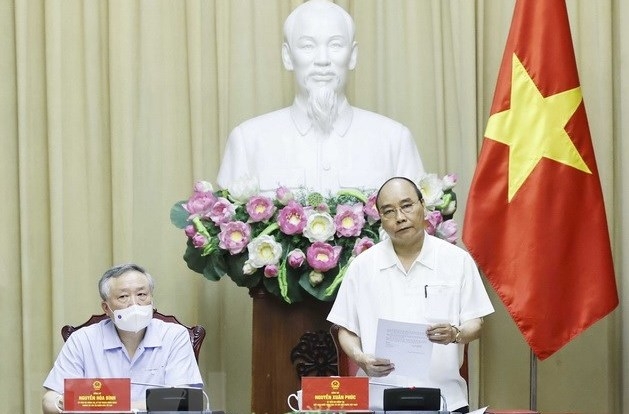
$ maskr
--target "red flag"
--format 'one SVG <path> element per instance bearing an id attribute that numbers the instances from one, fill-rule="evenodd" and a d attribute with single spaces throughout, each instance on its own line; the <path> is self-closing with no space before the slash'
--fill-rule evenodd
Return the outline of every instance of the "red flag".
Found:
<path id="1" fill-rule="evenodd" d="M 608 230 L 599 178 L 577 71 L 565 0 L 517 0 L 478 164 L 472 182 L 464 223 L 463 241 L 503 302 L 531 348 L 539 359 L 545 359 L 616 307 L 618 300 Z"/>

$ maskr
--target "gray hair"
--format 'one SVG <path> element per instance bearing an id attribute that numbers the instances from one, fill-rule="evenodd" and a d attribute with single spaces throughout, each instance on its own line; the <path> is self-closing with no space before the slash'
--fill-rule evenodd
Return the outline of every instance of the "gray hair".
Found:
<path id="1" fill-rule="evenodd" d="M 344 19 L 346 23 L 350 42 L 353 42 L 355 34 L 355 25 L 353 19 L 346 10 L 329 0 L 307 0 L 292 11 L 286 19 L 283 27 L 284 41 L 290 45 L 290 37 L 292 34 L 297 17 L 302 13 L 306 13 L 312 10 L 320 11 L 327 10 L 339 13 Z"/>
<path id="2" fill-rule="evenodd" d="M 152 295 L 154 288 L 154 282 L 152 276 L 142 267 L 133 263 L 127 263 L 114 266 L 106 271 L 99 280 L 98 287 L 100 295 L 104 302 L 108 299 L 110 291 L 110 279 L 119 277 L 130 271 L 136 271 L 145 275 L 149 283 L 149 288 Z"/>

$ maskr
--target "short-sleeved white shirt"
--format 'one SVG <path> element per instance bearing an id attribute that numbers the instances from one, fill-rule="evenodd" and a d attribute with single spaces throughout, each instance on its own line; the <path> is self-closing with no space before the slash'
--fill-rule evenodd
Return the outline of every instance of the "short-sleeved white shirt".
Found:
<path id="1" fill-rule="evenodd" d="M 43 386 L 62 394 L 64 393 L 64 378 L 131 378 L 131 401 L 144 400 L 146 389 L 151 387 L 143 384 L 202 387 L 203 383 L 187 329 L 181 325 L 165 322 L 154 318 L 147 328 L 146 333 L 132 359 L 128 355 L 110 318 L 83 328 L 72 333 L 62 348 Z"/>
<path id="2" fill-rule="evenodd" d="M 327 319 L 360 336 L 363 353 L 375 354 L 376 336 L 378 319 L 384 319 L 422 324 L 449 323 L 457 326 L 468 320 L 485 316 L 494 311 L 475 264 L 470 255 L 462 249 L 426 233 L 422 250 L 408 272 L 405 271 L 395 253 L 390 239 L 384 240 L 362 253 L 351 262 L 340 287 L 335 302 Z M 395 384 L 401 386 L 439 387 L 447 405 L 451 409 L 467 406 L 467 387 L 459 372 L 463 359 L 463 345 L 457 344 L 440 345 L 434 344 L 427 383 Z M 370 384 L 370 403 L 375 410 L 382 409 L 382 392 L 386 387 Z"/>

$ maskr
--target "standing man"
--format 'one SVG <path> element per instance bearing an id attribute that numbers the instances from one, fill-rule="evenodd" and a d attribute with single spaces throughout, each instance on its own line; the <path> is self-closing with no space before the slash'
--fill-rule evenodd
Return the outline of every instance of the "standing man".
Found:
<path id="1" fill-rule="evenodd" d="M 338 5 L 326 0 L 310 0 L 297 7 L 287 18 L 284 25 L 284 42 L 282 46 L 282 60 L 286 69 L 294 72 L 296 93 L 292 106 L 248 120 L 235 128 L 229 137 L 217 179 L 219 185 L 225 189 L 245 177 L 257 177 L 262 192 L 271 192 L 281 185 L 293 189 L 304 188 L 327 195 L 343 188 L 359 188 L 375 191 L 389 176 L 404 176 L 417 181 L 425 172 L 410 131 L 404 125 L 378 114 L 353 107 L 346 101 L 345 90 L 348 73 L 355 68 L 358 48 L 354 36 L 354 22 L 350 15 Z"/>
<path id="2" fill-rule="evenodd" d="M 370 382 L 370 409 L 382 409 L 383 390 L 392 386 L 419 386 L 439 388 L 450 410 L 465 413 L 469 412 L 466 383 L 459 373 L 463 358 L 464 345 L 479 338 L 484 316 L 494 311 L 475 264 L 469 254 L 460 248 L 424 232 L 424 206 L 421 192 L 414 183 L 404 177 L 395 177 L 385 182 L 378 192 L 376 204 L 385 230 L 389 237 L 359 255 L 350 264 L 327 320 L 340 326 L 339 341 L 344 352 L 360 366 L 359 375 L 380 378 L 380 383 L 387 382 L 384 378 L 395 370 L 394 364 L 375 355 L 376 338 L 378 319 L 384 319 L 429 325 L 426 334 L 433 345 L 427 381 L 408 384 L 375 385 Z"/>
<path id="3" fill-rule="evenodd" d="M 113 267 L 105 272 L 98 283 L 102 309 L 110 318 L 75 331 L 64 345 L 43 385 L 46 390 L 42 403 L 43 412 L 47 414 L 60 412 L 63 407 L 64 378 L 131 378 L 132 408 L 145 409 L 145 391 L 152 386 L 179 386 L 202 387 L 203 383 L 187 329 L 179 324 L 169 323 L 153 318 L 153 298 L 154 282 L 150 274 L 137 264 L 125 264 Z"/>

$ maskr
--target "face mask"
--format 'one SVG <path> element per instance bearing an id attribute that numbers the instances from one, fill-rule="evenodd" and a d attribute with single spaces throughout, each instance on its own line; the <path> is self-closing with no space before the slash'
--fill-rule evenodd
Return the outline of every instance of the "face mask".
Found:
<path id="1" fill-rule="evenodd" d="M 139 305 L 135 304 L 123 309 L 113 311 L 114 316 L 113 320 L 116 327 L 122 331 L 137 332 L 147 327 L 151 321 L 153 314 L 153 305 Z"/>

